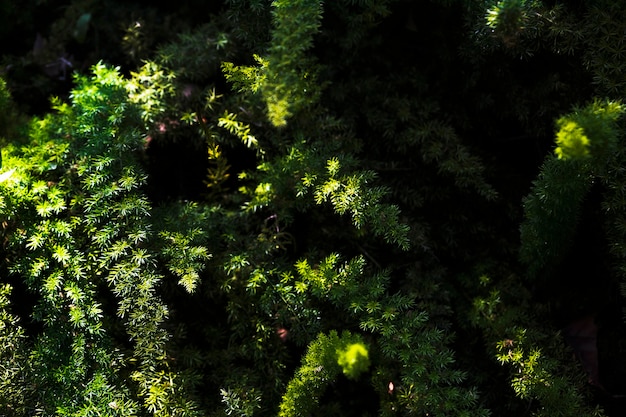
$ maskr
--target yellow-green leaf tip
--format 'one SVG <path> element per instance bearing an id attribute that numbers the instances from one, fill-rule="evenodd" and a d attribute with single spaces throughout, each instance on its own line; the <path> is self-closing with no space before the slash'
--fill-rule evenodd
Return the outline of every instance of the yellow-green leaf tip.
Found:
<path id="1" fill-rule="evenodd" d="M 559 159 L 578 158 L 589 156 L 589 148 L 590 142 L 583 128 L 574 121 L 569 120 L 562 123 L 556 137 L 556 142 L 558 146 L 554 151 Z"/>
<path id="2" fill-rule="evenodd" d="M 341 367 L 344 373 L 348 378 L 355 379 L 363 372 L 367 371 L 370 365 L 368 349 L 363 343 L 354 343 L 349 345 L 343 350 L 338 350 L 338 363 Z"/>

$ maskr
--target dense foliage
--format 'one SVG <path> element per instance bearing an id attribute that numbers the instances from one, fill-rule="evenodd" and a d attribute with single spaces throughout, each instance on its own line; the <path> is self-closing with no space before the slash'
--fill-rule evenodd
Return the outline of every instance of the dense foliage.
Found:
<path id="1" fill-rule="evenodd" d="M 3 51 L 0 87 L 0 228 L 3 255 L 0 264 L 0 416 L 320 416 L 324 415 L 513 416 L 618 416 L 625 401 L 626 191 L 624 116 L 626 6 L 606 0 L 564 1 L 259 0 L 181 1 L 160 6 L 141 1 L 39 0 L 16 5 L 3 0 L 2 39 L 18 39 Z"/>

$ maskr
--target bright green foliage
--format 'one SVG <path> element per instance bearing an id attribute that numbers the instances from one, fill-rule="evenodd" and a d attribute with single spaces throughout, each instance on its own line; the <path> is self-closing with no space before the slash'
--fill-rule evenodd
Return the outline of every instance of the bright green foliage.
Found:
<path id="1" fill-rule="evenodd" d="M 570 120 L 559 120 L 559 130 L 556 137 L 556 144 L 559 146 L 554 150 L 559 159 L 576 158 L 582 158 L 589 155 L 589 139 L 585 133 L 584 129 L 575 122 Z"/>
<path id="2" fill-rule="evenodd" d="M 487 11 L 486 17 L 487 25 L 507 43 L 512 42 L 512 40 L 520 31 L 524 29 L 524 24 L 526 19 L 525 0 L 502 0 Z"/>
<path id="3" fill-rule="evenodd" d="M 623 111 L 622 106 L 612 102 L 604 104 L 596 102 L 590 105 L 558 120 L 559 131 L 556 136 L 556 157 L 548 157 L 545 162 L 530 194 L 524 201 L 526 220 L 521 227 L 522 249 L 522 258 L 529 264 L 531 275 L 550 263 L 556 261 L 569 249 L 569 245 L 577 227 L 582 202 L 589 191 L 596 177 L 604 177 L 604 173 L 616 155 L 618 143 L 617 121 Z"/>
<path id="4" fill-rule="evenodd" d="M 223 128 L 240 139 L 246 146 L 250 148 L 254 148 L 258 145 L 258 141 L 254 136 L 250 134 L 250 127 L 247 125 L 235 119 L 238 117 L 232 113 L 225 112 L 223 116 L 219 118 L 218 122 L 218 126 Z"/>
<path id="5" fill-rule="evenodd" d="M 245 387 L 247 388 L 232 390 L 221 389 L 222 401 L 225 405 L 225 414 L 230 416 L 231 415 L 242 417 L 251 417 L 258 408 L 260 408 L 259 403 L 261 401 L 261 397 L 257 393 L 255 388 Z"/>
<path id="6" fill-rule="evenodd" d="M 554 371 L 558 369 L 557 361 L 545 355 L 539 348 L 528 343 L 525 330 L 519 329 L 513 338 L 500 341 L 497 347 L 498 354 L 496 356 L 501 363 L 512 366 L 512 377 L 511 385 L 517 395 L 522 399 L 537 399 L 544 405 L 544 409 L 535 415 L 540 416 L 548 416 L 559 415 L 566 416 L 576 414 L 580 412 L 582 400 L 577 393 L 575 387 L 563 379 L 554 377 Z"/>
<path id="7" fill-rule="evenodd" d="M 267 78 L 265 72 L 267 71 L 268 61 L 257 55 L 253 55 L 254 59 L 259 66 L 258 67 L 246 66 L 236 66 L 230 62 L 226 62 L 222 64 L 222 69 L 227 80 L 232 83 L 234 88 L 241 92 L 248 91 L 256 93 L 260 90 L 265 83 Z"/>
<path id="8" fill-rule="evenodd" d="M 363 343 L 357 342 L 349 345 L 344 348 L 337 351 L 338 355 L 337 361 L 345 375 L 350 378 L 355 379 L 362 373 L 368 370 L 370 364 L 368 351 L 366 346 Z"/>
<path id="9" fill-rule="evenodd" d="M 164 112 L 166 100 L 174 94 L 174 88 L 172 83 L 175 77 L 173 73 L 167 71 L 160 67 L 155 62 L 146 62 L 138 72 L 133 72 L 131 77 L 126 84 L 129 101 L 138 105 L 141 109 L 141 115 L 143 120 L 147 122 L 154 122 L 155 117 Z"/>
<path id="10" fill-rule="evenodd" d="M 236 66 L 229 62 L 222 65 L 227 78 L 240 91 L 260 92 L 266 104 L 268 118 L 275 127 L 285 126 L 289 117 L 295 112 L 311 107 L 318 99 L 320 91 L 314 68 L 315 64 L 305 52 L 312 47 L 314 35 L 318 32 L 322 15 L 322 2 L 318 0 L 277 0 L 272 2 L 274 27 L 271 34 L 272 38 L 266 57 L 254 56 L 260 67 Z"/>
<path id="11" fill-rule="evenodd" d="M 206 247 L 208 238 L 206 230 L 199 226 L 208 221 L 208 214 L 193 203 L 182 205 L 173 205 L 160 208 L 157 212 L 158 218 L 162 219 L 160 223 L 156 225 L 159 229 L 158 235 L 162 246 L 159 249 L 161 259 L 163 264 L 171 274 L 179 278 L 179 284 L 184 287 L 187 292 L 193 293 L 199 284 L 200 278 L 200 273 L 211 256 Z"/>
<path id="12" fill-rule="evenodd" d="M 476 326 L 484 333 L 491 352 L 500 364 L 507 366 L 511 387 L 519 398 L 529 401 L 537 401 L 536 405 L 529 403 L 535 416 L 600 416 L 605 415 L 598 409 L 587 406 L 580 388 L 584 383 L 584 377 L 579 369 L 573 368 L 568 369 L 564 366 L 571 353 L 564 349 L 562 342 L 539 322 L 534 312 L 529 312 L 517 305 L 516 300 L 525 299 L 528 295 L 522 287 L 511 277 L 496 283 L 488 276 L 482 276 L 480 280 L 481 294 L 475 298 L 473 310 L 470 314 Z"/>
<path id="13" fill-rule="evenodd" d="M 318 185 L 317 174 L 307 172 L 303 180 L 303 186 L 308 188 L 316 185 L 314 195 L 316 203 L 321 204 L 329 200 L 335 211 L 342 216 L 347 212 L 351 214 L 352 222 L 356 228 L 360 228 L 370 223 L 374 234 L 384 236 L 386 241 L 390 243 L 395 243 L 405 250 L 409 249 L 408 232 L 408 226 L 401 224 L 399 217 L 399 210 L 397 206 L 380 204 L 380 201 L 389 191 L 380 187 L 367 186 L 375 179 L 376 173 L 369 171 L 359 172 L 349 175 L 339 176 L 341 164 L 337 157 L 327 161 L 327 174 L 324 182 Z"/>
<path id="14" fill-rule="evenodd" d="M 430 325 L 427 312 L 416 312 L 414 302 L 410 297 L 399 294 L 391 295 L 386 294 L 389 277 L 385 274 L 370 275 L 364 271 L 365 263 L 363 258 L 354 259 L 342 265 L 338 265 L 338 256 L 331 256 L 321 262 L 318 269 L 312 269 L 305 260 L 296 264 L 301 280 L 295 282 L 293 288 L 298 292 L 310 292 L 317 297 L 330 300 L 341 309 L 343 315 L 350 314 L 359 320 L 361 329 L 374 335 L 387 367 L 401 370 L 396 376 L 399 395 L 396 401 L 391 402 L 384 395 L 386 373 L 382 365 L 374 381 L 382 401 L 381 410 L 389 410 L 399 407 L 420 412 L 428 411 L 437 415 L 444 415 L 452 410 L 475 415 L 486 415 L 477 403 L 477 395 L 474 390 L 459 386 L 467 376 L 453 367 L 455 361 L 453 352 L 445 347 L 448 341 L 444 331 Z"/>
<path id="15" fill-rule="evenodd" d="M 525 2 L 524 0 L 505 0 L 497 2 L 497 4 L 487 11 L 487 25 L 495 29 L 502 25 L 507 26 L 509 25 L 514 26 L 519 24 L 523 14 L 522 8 Z"/>
<path id="16" fill-rule="evenodd" d="M 1 187 L 6 204 L 2 217 L 12 224 L 8 237 L 11 250 L 19 251 L 23 245 L 30 251 L 29 256 L 16 258 L 9 265 L 14 274 L 19 274 L 40 297 L 34 317 L 44 325 L 44 332 L 38 337 L 31 354 L 35 383 L 51 387 L 40 393 L 40 406 L 59 415 L 87 415 L 97 408 L 108 414 L 132 413 L 135 408 L 111 365 L 122 358 L 120 353 L 111 349 L 110 340 L 103 328 L 101 303 L 96 299 L 97 280 L 86 279 L 104 275 L 107 254 L 89 245 L 89 237 L 95 238 L 112 222 L 133 221 L 132 217 L 145 204 L 133 194 L 137 179 L 133 177 L 132 167 L 125 168 L 130 180 L 119 185 L 115 181 L 122 172 L 112 173 L 109 166 L 117 159 L 111 155 L 125 155 L 140 139 L 130 131 L 119 131 L 128 115 L 123 106 L 102 108 L 102 101 L 125 99 L 123 85 L 115 74 L 102 66 L 95 68 L 96 77 L 92 84 L 83 78 L 74 95 L 74 108 L 57 102 L 58 116 L 51 115 L 33 122 L 31 136 L 35 145 L 21 150 L 9 149 L 7 161 L 14 173 Z M 83 400 L 92 396 L 97 391 L 97 404 L 86 404 Z M 106 143 L 101 139 L 119 136 L 119 141 Z M 108 404 L 119 404 L 117 409 Z M 117 201 L 112 207 L 109 201 Z"/>
<path id="17" fill-rule="evenodd" d="M 556 125 L 560 128 L 556 136 L 557 147 L 555 152 L 559 159 L 580 158 L 589 156 L 592 152 L 597 159 L 610 158 L 616 151 L 618 136 L 616 126 L 616 122 L 623 112 L 623 106 L 618 103 L 612 102 L 605 103 L 595 102 L 590 105 L 558 120 Z M 604 160 L 599 163 L 606 163 Z"/>
<path id="18" fill-rule="evenodd" d="M 331 331 L 328 336 L 321 334 L 314 341 L 309 344 L 307 351 L 303 358 L 302 363 L 293 380 L 288 384 L 286 392 L 280 405 L 279 417 L 308 415 L 313 411 L 325 389 L 342 372 L 353 379 L 368 368 L 369 362 L 366 348 L 359 335 L 345 331 L 339 336 L 336 331 Z"/>
<path id="19" fill-rule="evenodd" d="M 311 206 L 312 201 L 319 205 L 329 202 L 338 215 L 350 214 L 353 225 L 358 229 L 370 228 L 376 236 L 382 236 L 388 243 L 397 245 L 406 251 L 409 246 L 408 236 L 409 230 L 408 226 L 402 223 L 398 207 L 384 202 L 384 198 L 390 191 L 382 187 L 370 185 L 375 182 L 376 174 L 371 171 L 356 170 L 358 162 L 349 156 L 343 158 L 331 157 L 322 165 L 323 158 L 334 148 L 318 140 L 319 147 L 314 145 L 312 152 L 310 144 L 304 141 L 295 143 L 283 157 L 270 162 L 266 162 L 259 166 L 259 172 L 255 174 L 258 184 L 255 189 L 243 189 L 252 197 L 247 204 L 248 209 L 256 211 L 271 204 L 277 195 L 290 194 L 297 205 L 300 210 Z M 291 179 L 276 173 L 288 172 Z"/>
<path id="20" fill-rule="evenodd" d="M 272 39 L 267 58 L 268 62 L 266 79 L 262 88 L 262 93 L 266 103 L 269 119 L 274 126 L 284 126 L 288 117 L 294 112 L 310 106 L 316 101 L 316 97 L 319 93 L 319 88 L 314 69 L 314 65 L 306 54 L 307 50 L 313 45 L 313 37 L 318 31 L 322 15 L 322 2 L 318 0 L 274 0 L 273 4 L 274 28 L 272 32 Z"/>
<path id="21" fill-rule="evenodd" d="M 11 271 L 22 278 L 39 297 L 34 316 L 45 328 L 32 347 L 33 383 L 50 388 L 40 392 L 38 402 L 30 405 L 58 415 L 133 415 L 140 412 L 139 398 L 146 409 L 156 415 L 194 415 L 194 405 L 182 395 L 183 387 L 175 371 L 168 369 L 166 344 L 170 336 L 163 326 L 169 311 L 155 291 L 162 278 L 156 263 L 157 252 L 149 246 L 154 239 L 150 220 L 151 206 L 141 190 L 146 177 L 138 163 L 144 142 L 141 119 L 148 113 L 128 100 L 126 82 L 115 69 L 96 65 L 91 78 L 79 77 L 70 104 L 55 102 L 57 113 L 32 122 L 30 146 L 8 151 L 7 168 L 15 171 L 2 183 L 3 219 L 10 224 L 7 236 L 11 253 L 20 253 L 23 247 L 29 251 L 29 256 L 9 257 Z M 197 283 L 197 270 L 208 256 L 205 248 L 193 244 L 199 232 L 183 228 L 183 232 L 163 231 L 159 238 L 170 241 L 162 250 L 166 266 L 191 291 Z M 102 286 L 107 287 L 117 308 L 117 318 L 123 322 L 125 334 L 133 343 L 132 350 L 124 353 L 114 346 L 116 335 L 104 320 Z M 132 393 L 128 377 L 137 384 L 138 392 Z M 120 373 L 122 363 L 133 364 Z"/>

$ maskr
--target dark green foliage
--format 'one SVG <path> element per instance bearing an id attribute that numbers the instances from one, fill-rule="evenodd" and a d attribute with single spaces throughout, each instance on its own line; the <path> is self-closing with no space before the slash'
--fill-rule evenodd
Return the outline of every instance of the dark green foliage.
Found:
<path id="1" fill-rule="evenodd" d="M 535 181 L 532 192 L 525 201 L 526 221 L 521 227 L 522 249 L 522 259 L 529 264 L 529 273 L 534 274 L 547 264 L 562 257 L 568 250 L 577 226 L 581 206 L 593 183 L 595 177 L 604 177 L 605 171 L 617 152 L 617 130 L 615 124 L 623 110 L 620 105 L 611 102 L 605 105 L 595 103 L 558 120 L 557 125 L 556 144 L 559 145 L 555 150 L 556 157 L 549 157 L 544 163 L 539 178 Z"/>
<path id="2" fill-rule="evenodd" d="M 525 206 L 527 221 L 521 226 L 521 237 L 524 244 L 522 248 L 522 259 L 530 264 L 530 273 L 534 274 L 549 262 L 563 256 L 568 250 L 579 218 L 581 205 L 592 184 L 592 176 L 587 165 L 583 162 L 577 160 L 571 161 L 562 161 L 552 156 L 543 165 L 539 179 L 535 181 L 532 194 L 525 200 Z"/>
<path id="3" fill-rule="evenodd" d="M 0 398 L 0 411 L 6 415 L 24 415 L 30 407 L 29 401 L 33 395 L 33 386 L 29 387 L 27 378 L 28 366 L 26 345 L 24 332 L 17 318 L 9 309 L 9 296 L 12 288 L 6 283 L 0 290 L 0 363 L 4 364 L 0 368 L 0 390 L 3 394 Z"/>

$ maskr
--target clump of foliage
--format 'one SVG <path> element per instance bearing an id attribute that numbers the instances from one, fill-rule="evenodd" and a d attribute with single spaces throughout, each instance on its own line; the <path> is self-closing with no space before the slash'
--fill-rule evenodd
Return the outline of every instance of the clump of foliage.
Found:
<path id="1" fill-rule="evenodd" d="M 31 121 L 30 142 L 27 146 L 10 146 L 4 149 L 7 169 L 2 184 L 2 201 L 7 267 L 11 273 L 20 276 L 38 300 L 32 317 L 42 325 L 42 330 L 31 342 L 29 378 L 38 389 L 30 407 L 59 415 L 89 415 L 96 412 L 118 415 L 135 414 L 142 404 L 151 412 L 164 415 L 193 415 L 195 406 L 183 394 L 182 377 L 169 368 L 166 344 L 170 336 L 163 325 L 169 311 L 155 290 L 163 276 L 155 264 L 159 252 L 150 217 L 151 205 L 141 190 L 146 177 L 139 163 L 145 140 L 141 119 L 141 108 L 129 99 L 128 84 L 115 70 L 97 64 L 91 77 L 79 77 L 70 103 L 54 102 L 56 113 Z M 190 243 L 193 238 L 164 230 L 159 237 L 177 246 L 182 252 L 172 253 L 167 246 L 160 247 L 172 275 L 178 275 L 191 291 L 196 259 L 208 257 L 206 251 L 193 248 Z M 128 339 L 133 341 L 133 348 L 123 352 L 114 340 L 120 335 L 111 330 L 115 323 L 104 317 L 103 303 L 111 303 Z M 133 396 L 128 384 L 135 384 Z"/>
<path id="2" fill-rule="evenodd" d="M 279 416 L 306 416 L 314 410 L 326 386 L 342 372 L 350 378 L 355 379 L 369 367 L 368 351 L 363 342 L 358 336 L 345 332 L 339 336 L 336 331 L 332 331 L 328 336 L 321 334 L 314 341 L 309 344 L 307 352 L 303 358 L 303 364 L 298 370 L 294 379 L 288 384 L 283 401 L 280 406 Z"/>

